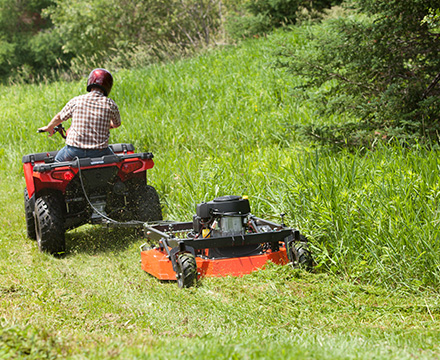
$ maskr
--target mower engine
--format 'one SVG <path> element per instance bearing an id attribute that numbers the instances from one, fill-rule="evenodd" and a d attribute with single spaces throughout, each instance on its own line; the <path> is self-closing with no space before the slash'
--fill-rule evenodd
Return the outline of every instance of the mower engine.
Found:
<path id="1" fill-rule="evenodd" d="M 229 195 L 216 198 L 212 201 L 202 203 L 197 205 L 196 214 L 193 218 L 193 225 L 195 234 L 204 238 L 213 237 L 219 237 L 239 235 L 245 234 L 247 226 L 247 219 L 250 214 L 250 207 L 248 199 Z"/>

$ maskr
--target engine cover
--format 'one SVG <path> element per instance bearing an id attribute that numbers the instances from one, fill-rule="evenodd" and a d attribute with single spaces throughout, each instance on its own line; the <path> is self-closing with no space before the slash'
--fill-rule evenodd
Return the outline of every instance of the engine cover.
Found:
<path id="1" fill-rule="evenodd" d="M 202 203 L 197 205 L 196 213 L 199 218 L 205 219 L 209 218 L 213 215 L 242 215 L 244 216 L 250 213 L 250 207 L 248 199 L 244 199 L 239 196 L 228 195 L 226 196 L 219 197 L 211 201 Z"/>

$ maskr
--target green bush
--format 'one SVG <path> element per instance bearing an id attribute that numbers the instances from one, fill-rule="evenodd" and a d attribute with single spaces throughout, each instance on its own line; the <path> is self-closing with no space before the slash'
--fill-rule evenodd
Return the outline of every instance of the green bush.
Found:
<path id="1" fill-rule="evenodd" d="M 230 34 L 233 38 L 249 37 L 249 36 L 265 34 L 275 29 L 286 25 L 295 24 L 300 16 L 299 12 L 304 9 L 311 14 L 313 11 L 320 12 L 327 8 L 342 2 L 342 0 L 323 0 L 319 1 L 295 0 L 251 0 L 243 3 L 241 10 L 230 16 L 227 23 L 227 27 Z"/>
<path id="2" fill-rule="evenodd" d="M 406 141 L 438 139 L 440 108 L 440 89 L 438 85 L 440 78 L 440 59 L 438 55 L 440 48 L 440 37 L 422 20 L 430 13 L 430 9 L 438 5 L 436 1 L 409 1 L 359 0 L 352 3 L 358 7 L 357 13 L 348 13 L 343 17 L 327 21 L 324 27 L 307 28 L 308 39 L 302 47 L 291 46 L 287 44 L 280 51 L 280 65 L 285 66 L 294 74 L 302 76 L 304 80 L 304 87 L 294 89 L 294 94 L 318 105 L 321 114 L 347 113 L 360 118 L 359 127 L 345 129 L 349 139 L 341 137 L 334 139 L 335 131 L 345 132 L 339 125 L 320 129 L 322 139 L 333 141 L 353 141 L 351 134 L 367 143 L 371 133 L 380 132 L 384 138 L 399 137 Z M 322 90 L 305 93 L 304 88 Z M 359 137 L 360 131 L 367 135 Z M 305 129 L 313 137 L 312 131 Z"/>
<path id="3" fill-rule="evenodd" d="M 40 79 L 54 72 L 65 69 L 69 58 L 65 53 L 63 55 L 61 38 L 54 32 L 49 32 L 52 25 L 50 19 L 41 17 L 43 9 L 52 4 L 52 0 L 38 0 L 25 2 L 10 0 L 5 0 L 0 3 L 0 78 L 18 81 Z"/>
<path id="4" fill-rule="evenodd" d="M 78 72 L 85 71 L 94 66 L 103 66 L 104 61 L 108 63 L 115 59 L 115 63 L 124 67 L 134 66 L 130 58 L 135 58 L 134 65 L 146 65 L 150 62 L 172 57 L 178 54 L 183 54 L 195 48 L 210 44 L 215 36 L 220 25 L 219 0 L 188 0 L 184 1 L 172 0 L 123 1 L 117 0 L 106 1 L 74 0 L 56 0 L 54 5 L 46 9 L 45 13 L 53 22 L 55 26 L 53 30 L 60 34 L 64 44 L 62 49 L 73 56 L 73 65 Z M 140 59 L 145 63 L 139 64 Z"/>
<path id="5" fill-rule="evenodd" d="M 152 62 L 182 56 L 214 43 L 220 35 L 222 8 L 220 0 L 142 0 L 134 1 L 120 0 L 98 1 L 84 0 L 36 0 L 29 2 L 18 2 L 14 0 L 5 0 L 0 3 L 0 79 L 9 79 L 15 81 L 31 81 L 41 79 L 68 69 L 81 75 L 89 71 L 91 67 L 106 66 L 113 68 L 123 67 L 144 66 Z"/>

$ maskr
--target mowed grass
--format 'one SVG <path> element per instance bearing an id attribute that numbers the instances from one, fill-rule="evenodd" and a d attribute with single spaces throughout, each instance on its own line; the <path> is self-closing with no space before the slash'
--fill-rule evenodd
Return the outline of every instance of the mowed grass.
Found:
<path id="1" fill-rule="evenodd" d="M 119 104 L 124 125 L 112 132 L 112 142 L 133 142 L 139 151 L 153 151 L 156 166 L 149 173 L 149 181 L 160 193 L 165 219 L 191 220 L 197 203 L 225 194 L 249 195 L 253 214 L 279 221 L 279 213 L 287 213 L 286 221 L 309 237 L 317 266 L 313 274 L 268 263 L 267 268 L 242 278 L 203 279 L 196 288 L 180 290 L 175 283 L 158 282 L 140 269 L 139 247 L 145 240 L 137 233 L 86 226 L 67 233 L 67 256 L 60 260 L 38 252 L 36 244 L 26 238 L 23 204 L 24 183 L 20 158 L 27 153 L 53 150 L 63 146 L 62 140 L 35 133 L 72 97 L 84 92 L 85 82 L 0 87 L 3 131 L 0 137 L 0 358 L 45 358 L 102 359 L 168 358 L 273 359 L 297 358 L 316 359 L 387 359 L 438 358 L 440 307 L 437 288 L 439 284 L 438 213 L 438 151 L 421 148 L 406 149 L 395 145 L 379 146 L 373 151 L 347 152 L 322 148 L 302 141 L 289 131 L 291 122 L 309 123 L 326 121 L 314 115 L 313 104 L 297 103 L 289 91 L 301 81 L 272 66 L 274 48 L 285 41 L 301 41 L 299 33 L 292 33 L 288 39 L 282 34 L 207 53 L 200 57 L 170 64 L 153 66 L 142 70 L 117 72 L 111 97 Z"/>

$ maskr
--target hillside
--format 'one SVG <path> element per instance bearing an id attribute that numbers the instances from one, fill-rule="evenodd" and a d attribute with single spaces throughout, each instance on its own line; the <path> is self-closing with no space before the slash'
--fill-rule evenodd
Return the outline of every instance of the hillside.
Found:
<path id="1" fill-rule="evenodd" d="M 36 129 L 50 120 L 70 98 L 84 92 L 84 82 L 0 87 L 0 102 L 4 130 L 0 136 L 0 358 L 140 359 L 144 358 L 167 359 L 171 358 L 268 359 L 302 358 L 315 359 L 401 359 L 438 357 L 440 307 L 437 288 L 439 284 L 438 203 L 438 151 L 420 147 L 406 148 L 391 144 L 378 146 L 373 152 L 360 149 L 356 152 L 323 148 L 300 139 L 292 130 L 291 124 L 346 121 L 342 118 L 321 119 L 314 114 L 313 103 L 299 103 L 290 93 L 291 87 L 302 84 L 300 80 L 273 66 L 276 48 L 285 42 L 301 44 L 301 29 L 288 34 L 280 33 L 246 42 L 239 46 L 209 51 L 196 58 L 115 74 L 115 85 L 111 96 L 120 106 L 124 126 L 112 132 L 112 142 L 133 142 L 138 150 L 153 151 L 156 166 L 149 172 L 149 182 L 159 191 L 165 217 L 174 220 L 190 220 L 197 203 L 224 194 L 249 195 L 253 214 L 275 219 L 285 211 L 287 223 L 302 230 L 310 239 L 317 266 L 313 274 L 269 264 L 266 269 L 242 278 L 205 279 L 195 288 L 181 290 L 173 283 L 161 283 L 140 270 L 139 246 L 146 241 L 134 233 L 88 226 L 67 233 L 67 257 L 58 259 L 39 253 L 36 244 L 26 238 L 23 205 L 24 181 L 21 166 L 21 155 L 60 148 L 63 140 L 37 134 Z"/>

